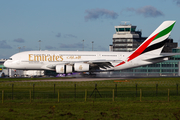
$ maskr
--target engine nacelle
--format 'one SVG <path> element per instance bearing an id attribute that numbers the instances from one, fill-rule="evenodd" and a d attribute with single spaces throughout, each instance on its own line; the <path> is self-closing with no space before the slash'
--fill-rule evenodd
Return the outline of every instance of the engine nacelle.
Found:
<path id="1" fill-rule="evenodd" d="M 89 71 L 89 64 L 83 63 L 75 63 L 74 66 L 74 70 L 78 72 L 87 71 Z"/>
<path id="2" fill-rule="evenodd" d="M 64 74 L 68 73 L 72 73 L 73 71 L 73 67 L 69 65 L 57 65 L 56 68 L 56 73 L 66 73 Z"/>

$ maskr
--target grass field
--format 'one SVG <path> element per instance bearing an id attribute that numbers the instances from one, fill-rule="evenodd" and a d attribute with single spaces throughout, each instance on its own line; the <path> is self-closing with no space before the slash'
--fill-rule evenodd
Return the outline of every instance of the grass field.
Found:
<path id="1" fill-rule="evenodd" d="M 87 102 L 77 102 L 71 101 L 73 102 L 51 103 L 30 103 L 32 104 L 26 103 L 6 103 L 1 105 L 0 110 L 0 116 L 2 120 L 10 120 L 8 119 L 22 120 L 27 119 L 25 120 L 33 119 L 37 120 L 42 119 L 47 119 L 70 120 L 103 120 L 114 120 L 125 119 L 130 120 L 134 119 L 141 120 L 159 120 L 180 119 L 180 102 L 125 102 L 127 101 L 119 102 L 109 102 L 105 101 L 99 102 L 101 101 L 95 102 L 91 101 Z"/>
<path id="2" fill-rule="evenodd" d="M 18 80 L 10 79 L 0 80 L 0 87 L 0 91 L 4 90 L 4 100 L 2 104 L 2 91 L 0 97 L 1 101 L 0 110 L 0 118 L 5 120 L 12 119 L 19 119 L 17 120 L 26 119 L 61 119 L 68 120 L 66 119 L 77 120 L 93 120 L 100 119 L 104 120 L 125 119 L 145 119 L 149 120 L 168 119 L 180 119 L 180 94 L 179 92 L 180 78 L 166 78 L 143 78 L 139 79 L 119 80 L 100 81 L 72 82 L 67 81 L 61 82 L 23 82 L 23 80 L 33 80 L 31 79 L 22 79 L 18 82 L 12 82 Z M 95 95 L 95 91 L 92 95 L 92 93 L 95 87 L 96 83 L 100 96 L 96 90 L 96 97 Z M 140 88 L 142 91 L 142 98 L 140 102 Z M 87 97 L 85 102 L 85 91 L 87 91 Z M 168 102 L 168 88 L 170 96 Z M 113 88 L 114 90 L 114 103 L 113 100 Z M 31 92 L 31 103 L 30 100 L 30 90 Z M 59 103 L 58 100 L 58 90 L 59 92 Z M 32 95 L 34 90 L 34 96 Z M 100 95 L 103 97 L 101 99 Z"/>

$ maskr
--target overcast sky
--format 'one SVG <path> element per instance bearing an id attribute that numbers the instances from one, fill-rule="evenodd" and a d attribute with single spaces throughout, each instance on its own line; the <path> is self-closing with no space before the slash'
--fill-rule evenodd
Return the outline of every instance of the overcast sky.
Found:
<path id="1" fill-rule="evenodd" d="M 83 39 L 84 41 L 84 50 L 88 51 L 92 51 L 92 41 L 94 41 L 93 47 L 95 51 L 109 51 L 109 44 L 112 44 L 112 38 L 115 31 L 114 27 L 122 23 L 122 21 L 127 21 L 131 24 L 137 26 L 137 29 L 142 30 L 142 37 L 148 37 L 164 20 L 176 20 L 176 23 L 170 37 L 174 39 L 174 42 L 178 42 L 180 46 L 180 0 L 33 0 L 29 1 L 25 0 L 0 0 L 0 58 L 8 58 L 12 55 L 18 52 L 20 46 L 20 51 L 37 50 L 41 47 L 41 50 L 51 50 L 66 51 L 83 50 Z M 41 42 L 37 41 L 41 40 Z"/>

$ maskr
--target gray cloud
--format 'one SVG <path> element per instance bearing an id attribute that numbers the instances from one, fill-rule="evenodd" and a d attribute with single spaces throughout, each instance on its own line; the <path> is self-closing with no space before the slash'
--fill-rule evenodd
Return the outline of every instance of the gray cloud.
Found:
<path id="1" fill-rule="evenodd" d="M 87 15 L 83 18 L 85 18 L 85 22 L 86 21 L 94 19 L 98 19 L 103 17 L 106 18 L 117 19 L 118 15 L 116 12 L 105 9 L 97 9 L 99 8 L 95 9 L 87 10 L 85 12 Z"/>
<path id="2" fill-rule="evenodd" d="M 16 38 L 18 39 L 14 39 L 14 42 L 23 43 L 25 42 L 25 40 L 21 38 Z"/>
<path id="3" fill-rule="evenodd" d="M 180 0 L 173 0 L 176 4 L 180 7 Z"/>
<path id="4" fill-rule="evenodd" d="M 12 47 L 6 43 L 6 40 L 2 40 L 1 42 L 0 40 L 0 49 L 12 49 Z"/>
<path id="5" fill-rule="evenodd" d="M 68 44 L 61 43 L 59 47 L 62 48 L 82 48 L 83 44 L 81 43 Z"/>
<path id="6" fill-rule="evenodd" d="M 64 37 L 67 38 L 77 38 L 77 36 L 70 34 L 65 34 Z"/>
<path id="7" fill-rule="evenodd" d="M 127 8 L 125 11 L 135 12 L 136 14 L 143 15 L 145 17 L 152 17 L 156 18 L 154 17 L 164 16 L 164 13 L 161 11 L 156 9 L 155 7 L 151 6 L 144 6 L 144 7 L 136 9 L 134 8 Z"/>
<path id="8" fill-rule="evenodd" d="M 67 34 L 61 35 L 61 33 L 59 33 L 55 36 L 59 38 L 62 36 L 65 38 L 76 38 L 78 37 L 72 34 Z"/>
<path id="9" fill-rule="evenodd" d="M 55 36 L 57 37 L 61 37 L 61 33 L 59 33 Z"/>

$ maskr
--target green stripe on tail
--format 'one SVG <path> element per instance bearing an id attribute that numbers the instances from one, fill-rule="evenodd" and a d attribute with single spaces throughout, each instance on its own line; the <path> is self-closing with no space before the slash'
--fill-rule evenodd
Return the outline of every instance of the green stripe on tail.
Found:
<path id="1" fill-rule="evenodd" d="M 170 33 L 172 29 L 175 24 L 175 21 L 172 25 L 162 31 L 156 36 L 154 40 L 155 40 L 169 33 L 169 31 Z"/>

